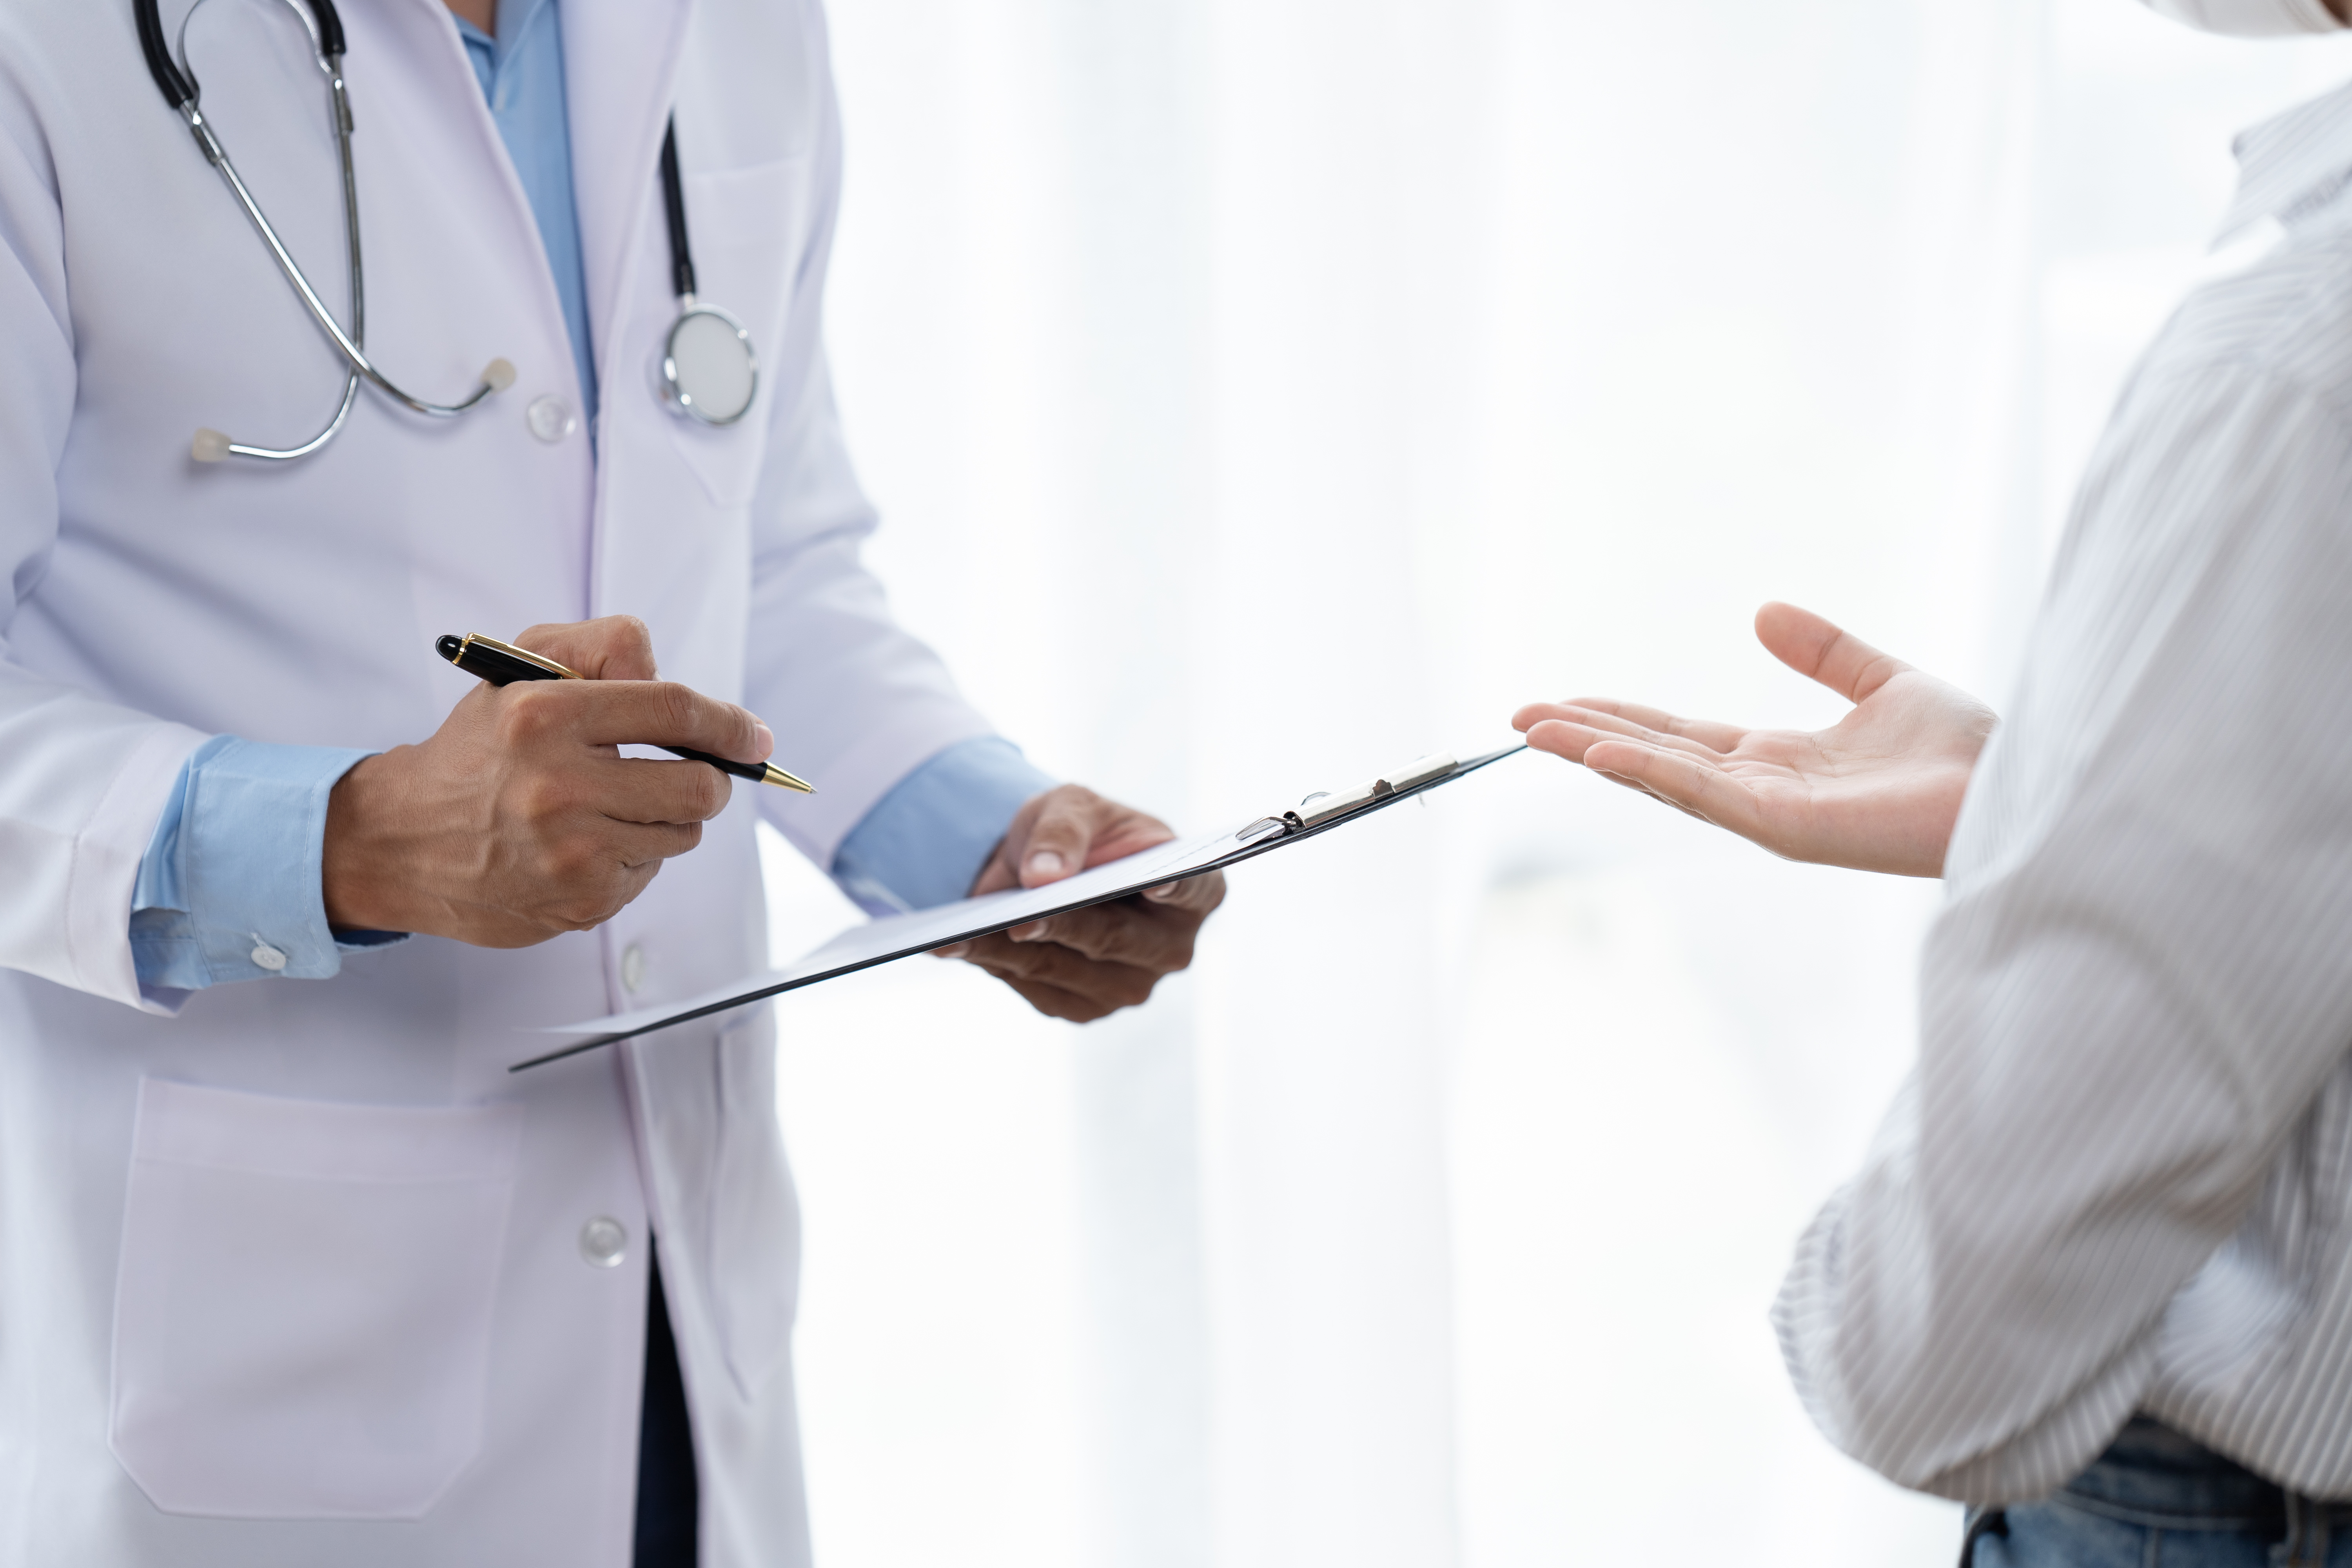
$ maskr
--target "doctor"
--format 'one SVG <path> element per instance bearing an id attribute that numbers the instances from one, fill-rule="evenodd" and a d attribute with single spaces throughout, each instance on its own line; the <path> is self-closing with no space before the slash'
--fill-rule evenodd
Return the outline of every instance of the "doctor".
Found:
<path id="1" fill-rule="evenodd" d="M 772 1021 L 753 1013 L 511 1079 L 517 1026 L 691 993 L 751 969 L 764 950 L 753 811 L 877 911 L 1065 875 L 1166 835 L 1152 819 L 1037 773 L 960 698 L 936 657 L 895 626 L 857 552 L 874 520 L 845 455 L 818 331 L 841 159 L 823 17 L 804 0 L 165 0 L 142 45 L 133 0 L 0 4 L 0 1564 L 796 1564 L 807 1557 L 788 1345 L 795 1293 L 795 1213 L 772 1113 Z M 970 947 L 1043 1012 L 1080 1020 L 1144 999 L 1223 891 L 1207 879 Z M 740 417 L 698 419 L 659 370 L 685 295 L 722 305 L 748 355 Z M 432 656 L 441 631 L 506 634 L 598 679 L 488 689 Z M 703 763 L 621 759 L 614 742 L 667 742 L 788 765 L 821 786 L 814 798 L 730 783 Z M 200 121 L 321 301 L 308 309 L 192 128 Z M 361 269 L 347 257 L 343 174 L 322 62 L 347 84 Z"/>

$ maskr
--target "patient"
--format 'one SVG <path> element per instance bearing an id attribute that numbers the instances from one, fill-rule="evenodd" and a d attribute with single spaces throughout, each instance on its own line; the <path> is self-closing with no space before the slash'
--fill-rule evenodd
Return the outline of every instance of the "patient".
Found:
<path id="1" fill-rule="evenodd" d="M 2231 228 L 2273 215 L 2287 236 L 2263 260 L 2191 296 L 2133 374 L 2081 489 L 2008 718 L 1801 609 L 1767 605 L 1756 629 L 1772 654 L 1854 702 L 1841 723 L 1817 733 L 1748 731 L 1606 700 L 1530 705 L 1516 717 L 1531 743 L 1794 858 L 1945 879 L 1948 896 L 1922 954 L 1918 1061 L 1857 1176 L 1831 1198 L 1801 1241 L 1774 1315 L 1788 1367 L 1810 1414 L 1838 1447 L 1900 1483 L 1970 1503 L 1964 1564 L 2352 1564 L 2352 87 L 2247 132 Z M 2334 25 L 2316 0 L 2207 0 L 2203 12 Z"/>

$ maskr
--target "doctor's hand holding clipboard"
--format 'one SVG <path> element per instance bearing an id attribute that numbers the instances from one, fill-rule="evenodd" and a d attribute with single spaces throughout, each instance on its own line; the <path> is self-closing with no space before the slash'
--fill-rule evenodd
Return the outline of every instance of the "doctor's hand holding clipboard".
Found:
<path id="1" fill-rule="evenodd" d="M 1003 980 L 1043 1014 L 1085 1023 L 1147 999 L 1160 977 L 1189 966 L 1199 928 L 1225 896 L 1224 874 L 1213 871 L 1148 889 L 1134 897 L 1070 910 L 937 950 L 937 957 L 965 959 Z M 1174 837 L 1165 823 L 1076 785 L 1062 785 L 1024 804 L 969 891 L 976 897 L 1013 888 L 1036 888 L 1168 841 Z"/>

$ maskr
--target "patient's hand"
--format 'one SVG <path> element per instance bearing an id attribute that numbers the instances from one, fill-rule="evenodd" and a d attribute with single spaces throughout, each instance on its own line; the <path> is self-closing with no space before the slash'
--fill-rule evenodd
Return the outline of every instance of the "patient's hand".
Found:
<path id="1" fill-rule="evenodd" d="M 1993 711 L 1966 693 L 1884 654 L 1810 612 L 1775 602 L 1757 613 L 1758 637 L 1780 660 L 1856 703 L 1837 725 L 1821 731 L 1746 730 L 1608 700 L 1529 704 L 1513 717 L 1532 747 L 1558 754 L 1741 836 L 1784 858 L 1915 876 L 1940 876 L 1949 836 L 1975 762 L 1998 721 Z"/>

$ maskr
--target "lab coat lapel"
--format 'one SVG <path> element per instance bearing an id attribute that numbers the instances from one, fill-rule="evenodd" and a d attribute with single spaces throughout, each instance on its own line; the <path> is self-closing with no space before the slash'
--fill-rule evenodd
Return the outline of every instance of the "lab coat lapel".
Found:
<path id="1" fill-rule="evenodd" d="M 609 363 L 622 300 L 635 282 L 631 267 L 642 225 L 657 220 L 659 153 L 692 0 L 559 0 L 563 35 L 567 101 L 587 304 L 602 402 L 607 404 L 628 375 L 615 376 Z"/>

